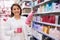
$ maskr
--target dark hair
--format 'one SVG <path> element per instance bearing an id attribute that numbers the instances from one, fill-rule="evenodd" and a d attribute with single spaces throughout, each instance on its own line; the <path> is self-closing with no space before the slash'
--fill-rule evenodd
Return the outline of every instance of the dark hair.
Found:
<path id="1" fill-rule="evenodd" d="M 20 9 L 20 16 L 22 14 L 22 10 L 20 6 L 21 5 L 15 4 L 14 3 L 11 7 L 11 17 L 15 16 L 14 15 L 12 11 L 12 10 L 14 6 L 18 6 Z"/>

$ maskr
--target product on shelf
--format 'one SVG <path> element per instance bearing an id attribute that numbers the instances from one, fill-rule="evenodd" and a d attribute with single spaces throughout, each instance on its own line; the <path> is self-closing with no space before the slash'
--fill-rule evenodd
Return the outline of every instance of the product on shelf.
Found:
<path id="1" fill-rule="evenodd" d="M 60 11 L 60 1 L 56 1 L 52 3 L 53 5 L 53 10 L 56 11 Z"/>
<path id="2" fill-rule="evenodd" d="M 45 13 L 47 9 L 46 8 L 46 4 L 44 4 L 44 11 Z"/>
<path id="3" fill-rule="evenodd" d="M 30 13 L 31 12 L 31 8 L 23 8 L 23 13 Z"/>
<path id="4" fill-rule="evenodd" d="M 46 4 L 46 12 L 51 12 L 53 10 L 52 6 L 52 2 L 50 2 Z"/>
<path id="5" fill-rule="evenodd" d="M 42 0 L 38 0 L 38 3 L 42 2 L 40 1 Z"/>
<path id="6" fill-rule="evenodd" d="M 44 5 L 41 5 L 38 9 L 38 11 L 36 12 L 40 13 L 44 12 Z"/>
<path id="7" fill-rule="evenodd" d="M 54 39 L 60 40 L 60 31 L 57 30 L 57 27 L 54 28 L 56 29 L 52 29 L 51 27 L 49 35 L 53 35 L 51 36 L 56 38 Z"/>
<path id="8" fill-rule="evenodd" d="M 42 16 L 42 22 L 54 23 L 55 23 L 55 19 L 56 20 L 55 16 L 51 15 L 52 16 Z"/>
<path id="9" fill-rule="evenodd" d="M 49 18 L 48 22 L 51 23 L 55 23 L 56 19 L 54 15 L 51 15 Z"/>
<path id="10" fill-rule="evenodd" d="M 36 24 L 33 22 L 32 27 L 34 29 L 33 34 L 38 40 L 42 40 L 42 34 L 38 33 L 41 32 L 42 32 L 43 28 L 42 25 Z"/>
<path id="11" fill-rule="evenodd" d="M 40 22 L 41 20 L 40 16 L 35 16 L 36 19 L 33 19 L 37 22 Z"/>
<path id="12" fill-rule="evenodd" d="M 49 34 L 49 32 L 50 26 L 43 26 L 43 32 Z"/>
<path id="13" fill-rule="evenodd" d="M 51 0 L 49 2 L 46 3 L 40 4 L 41 5 L 37 4 L 37 5 L 39 5 L 39 7 L 35 7 L 35 8 L 38 8 L 38 10 L 35 15 L 37 14 L 39 14 L 39 15 L 35 16 L 34 20 L 33 21 L 37 21 L 35 23 L 33 22 L 32 26 L 36 31 L 40 32 L 41 34 L 43 34 L 42 40 L 60 40 L 60 27 L 57 27 L 55 26 L 55 23 L 57 26 L 59 26 L 60 23 L 60 17 L 59 14 L 57 14 L 58 12 L 60 12 L 60 0 Z M 48 1 L 48 0 L 38 0 L 38 3 L 44 2 L 44 1 Z M 57 12 L 56 14 L 58 15 L 58 16 L 54 15 L 55 13 L 53 14 L 52 12 Z M 39 13 L 46 13 L 46 14 L 43 14 L 41 15 Z M 47 13 L 49 13 L 48 15 L 46 15 Z M 51 14 L 50 16 L 49 14 Z M 49 26 L 48 24 L 50 24 Z M 41 30 L 39 31 L 39 29 Z M 39 18 L 41 18 L 39 19 Z M 39 22 L 41 22 L 39 23 Z M 47 37 L 47 36 L 49 36 Z M 39 17 L 40 16 L 40 17 Z M 59 16 L 59 17 L 58 16 Z M 58 23 L 57 23 L 58 22 Z M 44 24 L 45 23 L 45 24 Z M 50 38 L 51 37 L 51 38 Z"/>
<path id="14" fill-rule="evenodd" d="M 42 16 L 42 22 L 48 22 L 49 18 L 49 16 Z"/>
<path id="15" fill-rule="evenodd" d="M 42 33 L 43 29 L 43 25 L 33 23 L 32 27 L 39 32 L 41 31 Z"/>
<path id="16" fill-rule="evenodd" d="M 43 35 L 42 38 L 42 40 L 55 40 L 45 35 Z"/>
<path id="17" fill-rule="evenodd" d="M 25 4 L 27 6 L 31 6 L 32 5 L 30 1 L 26 1 Z"/>
<path id="18" fill-rule="evenodd" d="M 34 3 L 33 1 L 33 6 L 35 6 L 39 3 L 36 1 Z"/>

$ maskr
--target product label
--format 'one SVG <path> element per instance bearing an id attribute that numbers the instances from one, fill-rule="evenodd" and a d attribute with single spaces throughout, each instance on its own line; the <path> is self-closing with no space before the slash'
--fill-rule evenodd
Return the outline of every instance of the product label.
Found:
<path id="1" fill-rule="evenodd" d="M 17 33 L 22 33 L 22 28 L 17 28 Z"/>

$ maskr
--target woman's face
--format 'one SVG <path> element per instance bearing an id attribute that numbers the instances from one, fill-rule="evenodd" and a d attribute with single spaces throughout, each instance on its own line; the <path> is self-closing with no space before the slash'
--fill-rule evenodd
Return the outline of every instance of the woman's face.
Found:
<path id="1" fill-rule="evenodd" d="M 13 11 L 14 16 L 21 16 L 19 15 L 20 13 L 20 8 L 17 6 L 13 6 L 12 13 Z"/>

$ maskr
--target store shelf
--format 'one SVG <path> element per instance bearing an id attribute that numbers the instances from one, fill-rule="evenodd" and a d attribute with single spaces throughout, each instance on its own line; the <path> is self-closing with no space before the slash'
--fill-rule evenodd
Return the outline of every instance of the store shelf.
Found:
<path id="1" fill-rule="evenodd" d="M 31 8 L 33 7 L 25 6 L 22 8 Z"/>
<path id="2" fill-rule="evenodd" d="M 36 15 L 44 15 L 48 14 L 49 16 L 49 14 L 60 15 L 60 11 L 54 11 L 50 12 L 40 12 L 33 14 Z"/>
<path id="3" fill-rule="evenodd" d="M 33 36 L 37 39 L 39 38 L 35 35 L 33 33 L 32 36 Z"/>
<path id="4" fill-rule="evenodd" d="M 43 39 L 42 38 L 42 34 L 39 33 L 33 29 L 31 30 L 33 31 L 32 36 L 33 36 L 37 39 L 39 40 Z M 40 38 L 41 38 L 41 39 L 40 39 Z"/>
<path id="5" fill-rule="evenodd" d="M 38 6 L 41 5 L 45 4 L 46 3 L 51 1 L 49 0 L 47 1 L 45 1 L 40 3 L 35 6 L 33 6 L 33 8 Z"/>
<path id="6" fill-rule="evenodd" d="M 44 22 L 40 22 L 32 21 L 38 24 L 42 24 L 49 25 L 53 26 L 60 27 L 60 25 L 56 24 L 48 23 Z"/>
<path id="7" fill-rule="evenodd" d="M 22 0 L 25 1 L 33 1 L 31 0 Z"/>
<path id="8" fill-rule="evenodd" d="M 37 30 L 33 28 L 33 30 L 35 30 L 39 35 L 39 33 L 47 36 L 53 39 L 57 40 L 58 39 L 53 36 L 45 33 L 41 31 L 37 31 Z M 34 34 L 33 36 L 35 36 L 37 38 Z"/>
<path id="9" fill-rule="evenodd" d="M 22 15 L 28 15 L 30 13 L 22 13 Z"/>

